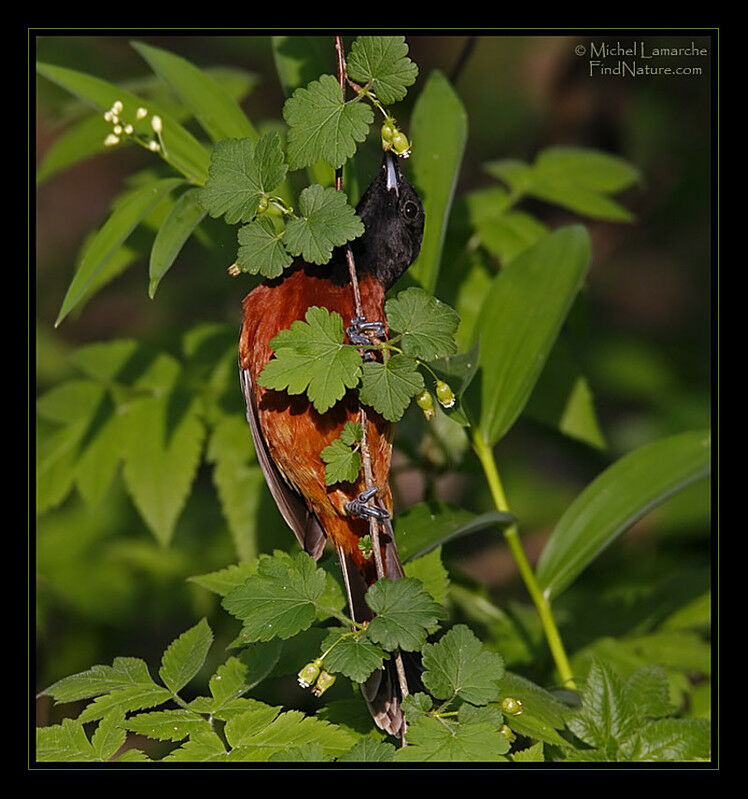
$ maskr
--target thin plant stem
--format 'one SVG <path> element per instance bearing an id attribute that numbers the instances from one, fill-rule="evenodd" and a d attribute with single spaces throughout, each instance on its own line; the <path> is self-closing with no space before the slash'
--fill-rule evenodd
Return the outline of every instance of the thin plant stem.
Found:
<path id="1" fill-rule="evenodd" d="M 359 412 L 359 420 L 361 425 L 362 435 L 360 445 L 360 451 L 365 484 L 367 490 L 374 486 L 373 474 L 371 462 L 371 455 L 368 442 L 368 418 L 365 408 L 361 404 Z M 372 542 L 377 578 L 382 579 L 385 575 L 384 565 L 382 559 L 379 535 L 379 524 L 375 518 L 369 517 L 370 538 Z M 354 297 L 354 302 L 357 316 L 364 317 L 358 280 L 351 247 L 347 244 L 346 251 L 346 257 L 350 280 Z M 335 36 L 335 45 L 339 84 L 344 98 L 346 90 L 346 68 L 342 40 L 342 36 Z M 409 692 L 401 653 L 399 651 L 393 655 L 400 687 L 402 699 L 408 696 Z M 337 190 L 342 190 L 342 167 L 338 167 L 335 174 L 335 186 Z M 404 735 L 401 742 L 405 745 Z"/>
<path id="2" fill-rule="evenodd" d="M 504 530 L 504 535 L 526 587 L 536 607 L 547 642 L 563 685 L 572 689 L 576 688 L 573 675 L 548 599 L 539 587 L 533 570 L 522 546 L 517 525 L 513 524 Z M 471 426 L 472 443 L 485 475 L 497 510 L 501 512 L 509 512 L 509 508 L 492 449 L 485 441 L 480 431 L 476 426 Z"/>

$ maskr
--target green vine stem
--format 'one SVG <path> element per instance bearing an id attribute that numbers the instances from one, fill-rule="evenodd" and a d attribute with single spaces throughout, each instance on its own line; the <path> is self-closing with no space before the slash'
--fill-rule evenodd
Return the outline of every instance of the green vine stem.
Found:
<path id="1" fill-rule="evenodd" d="M 513 524 L 504 530 L 504 535 L 526 587 L 537 609 L 543 630 L 563 685 L 576 690 L 573 674 L 547 598 L 541 590 L 522 546 L 517 525 Z M 471 426 L 471 434 L 473 447 L 484 471 L 496 509 L 501 512 L 510 512 L 499 474 L 492 448 L 487 444 L 480 431 L 476 426 Z"/>

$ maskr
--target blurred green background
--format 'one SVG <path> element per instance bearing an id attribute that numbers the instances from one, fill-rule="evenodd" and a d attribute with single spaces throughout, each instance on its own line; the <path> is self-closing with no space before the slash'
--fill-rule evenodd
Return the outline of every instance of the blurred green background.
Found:
<path id="1" fill-rule="evenodd" d="M 533 562 L 555 521 L 574 496 L 613 459 L 642 444 L 668 434 L 710 425 L 713 106 L 711 92 L 714 39 L 681 32 L 664 35 L 409 35 L 410 56 L 421 70 L 417 81 L 395 113 L 407 132 L 410 108 L 432 69 L 451 77 L 468 114 L 469 136 L 456 196 L 494 183 L 481 166 L 500 157 L 533 160 L 540 149 L 557 144 L 590 147 L 619 155 L 640 169 L 644 182 L 620 199 L 637 217 L 631 225 L 588 221 L 595 253 L 586 288 L 568 323 L 579 359 L 592 389 L 606 447 L 600 451 L 522 418 L 497 451 L 509 501 L 520 522 L 526 549 Z M 224 645 L 237 633 L 216 597 L 185 579 L 236 562 L 236 554 L 213 487 L 210 465 L 203 463 L 170 547 L 162 550 L 142 521 L 118 479 L 101 507 L 90 510 L 73 491 L 61 505 L 38 518 L 36 688 L 121 654 L 142 657 L 154 666 L 168 642 L 205 614 Z M 146 255 L 55 330 L 54 323 L 85 236 L 103 221 L 126 176 L 148 164 L 148 156 L 135 147 L 105 153 L 41 182 L 36 196 L 36 370 L 38 395 L 75 373 L 65 356 L 83 343 L 132 337 L 178 355 L 182 334 L 201 321 L 240 325 L 240 303 L 250 284 L 226 275 L 236 250 L 210 251 L 192 239 L 150 301 Z M 709 486 L 700 482 L 653 512 L 609 548 L 555 608 L 571 655 L 597 636 L 615 636 L 639 628 L 654 599 L 637 604 L 636 591 L 693 573 L 685 600 L 709 579 Z M 256 124 L 278 120 L 284 99 L 267 36 L 191 36 L 42 36 L 32 39 L 38 60 L 91 73 L 117 83 L 146 77 L 149 69 L 129 43 L 133 38 L 177 53 L 200 67 L 233 67 L 253 73 L 255 85 L 241 105 Z M 417 469 L 406 455 L 396 453 L 393 476 L 400 511 L 426 498 L 442 499 L 476 511 L 490 509 L 484 482 L 470 453 L 455 463 L 432 449 L 417 416 L 410 414 L 397 431 L 404 451 L 417 446 L 422 457 Z M 587 58 L 574 54 L 577 46 L 591 41 L 645 41 L 647 48 L 684 46 L 693 41 L 711 56 L 682 60 L 703 67 L 701 76 L 589 77 Z M 500 535 L 490 530 L 449 546 L 443 555 L 454 576 L 487 585 L 495 599 L 523 614 L 527 598 Z M 75 113 L 70 96 L 43 78 L 37 78 L 37 164 Z M 522 206 L 552 227 L 571 220 L 571 215 L 535 201 Z M 39 723 L 47 723 L 72 710 L 53 708 L 45 696 L 38 705 Z M 291 548 L 293 536 L 275 521 L 276 546 Z M 548 680 L 547 662 L 528 665 L 532 677 Z M 335 69 L 330 37 L 329 72 Z"/>

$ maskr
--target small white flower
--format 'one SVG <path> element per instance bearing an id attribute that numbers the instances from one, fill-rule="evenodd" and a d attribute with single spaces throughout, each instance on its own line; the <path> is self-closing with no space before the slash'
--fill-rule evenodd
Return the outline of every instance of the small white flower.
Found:
<path id="1" fill-rule="evenodd" d="M 122 134 L 123 129 L 120 125 L 116 125 L 113 129 L 114 134 L 118 136 Z"/>
<path id="2" fill-rule="evenodd" d="M 120 140 L 119 137 L 113 134 L 109 134 L 106 138 L 104 142 L 104 146 L 113 146 L 119 143 Z"/>
<path id="3" fill-rule="evenodd" d="M 119 114 L 123 109 L 123 105 L 121 101 L 118 100 L 113 103 L 112 110 L 117 114 Z"/>
<path id="4" fill-rule="evenodd" d="M 154 152 L 158 152 L 160 150 L 160 146 L 159 143 L 154 140 L 153 140 L 149 142 L 148 146 L 150 150 Z"/>
<path id="5" fill-rule="evenodd" d="M 124 130 L 127 135 L 131 135 L 133 132 L 133 127 L 131 124 L 127 124 L 124 129 Z"/>
<path id="6" fill-rule="evenodd" d="M 147 116 L 147 109 L 143 107 L 139 107 L 136 111 L 136 119 L 142 119 Z"/>
<path id="7" fill-rule="evenodd" d="M 112 120 L 113 115 L 111 110 L 108 111 L 104 113 L 104 117 L 105 121 L 109 122 L 113 121 Z"/>
<path id="8" fill-rule="evenodd" d="M 157 133 L 161 133 L 162 129 L 162 121 L 160 116 L 154 115 L 152 118 L 151 123 L 152 129 Z"/>

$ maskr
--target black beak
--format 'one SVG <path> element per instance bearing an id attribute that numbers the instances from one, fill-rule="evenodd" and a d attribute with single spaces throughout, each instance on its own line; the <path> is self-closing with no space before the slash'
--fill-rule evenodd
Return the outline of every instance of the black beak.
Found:
<path id="1" fill-rule="evenodd" d="M 399 196 L 399 192 L 400 174 L 397 162 L 397 157 L 392 151 L 388 150 L 384 152 L 383 165 L 385 176 L 385 186 L 388 191 L 394 191 L 396 196 Z"/>

